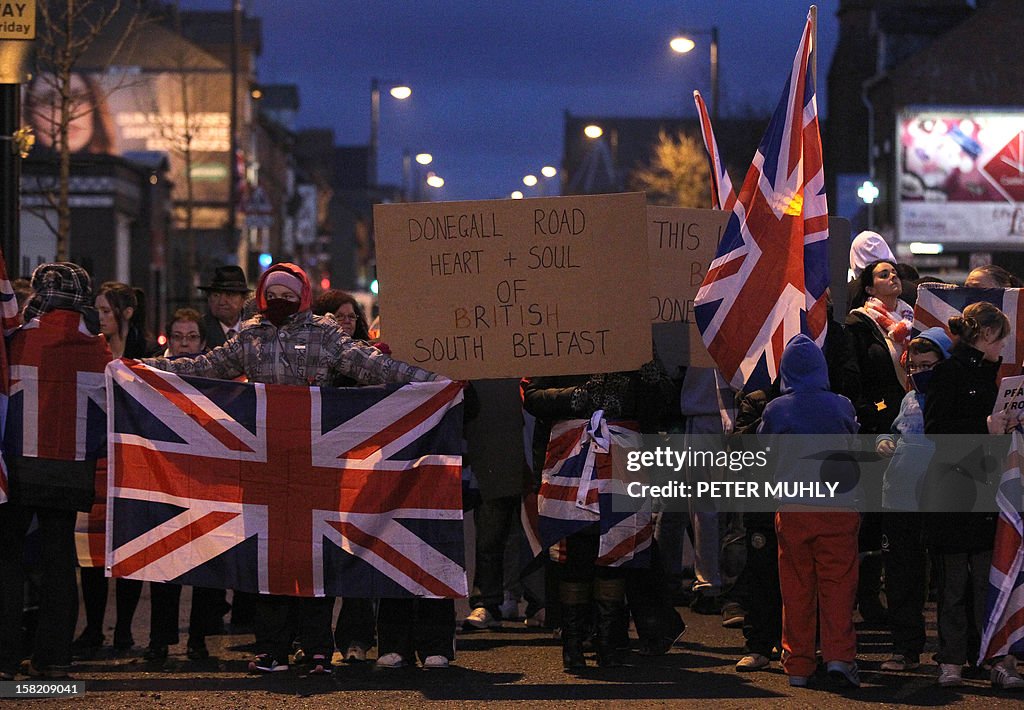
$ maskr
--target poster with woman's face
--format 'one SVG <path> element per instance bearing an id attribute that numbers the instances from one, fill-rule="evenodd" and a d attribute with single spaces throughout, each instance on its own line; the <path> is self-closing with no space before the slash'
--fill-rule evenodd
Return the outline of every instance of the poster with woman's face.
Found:
<path id="1" fill-rule="evenodd" d="M 185 200 L 186 148 L 190 152 L 193 199 L 198 202 L 225 202 L 229 195 L 230 111 L 230 77 L 228 73 L 135 72 L 73 73 L 69 87 L 67 144 L 73 154 L 122 154 L 134 152 L 158 152 L 166 154 L 170 161 L 175 200 Z M 59 143 L 62 118 L 62 104 L 55 76 L 42 74 L 29 85 L 25 94 L 23 115 L 34 131 L 40 147 L 55 148 Z"/>

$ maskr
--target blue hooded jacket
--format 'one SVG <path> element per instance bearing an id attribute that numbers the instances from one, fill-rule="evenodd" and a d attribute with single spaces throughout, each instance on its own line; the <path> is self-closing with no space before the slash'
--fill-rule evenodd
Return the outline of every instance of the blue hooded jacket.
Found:
<path id="1" fill-rule="evenodd" d="M 823 460 L 823 454 L 833 451 L 848 451 L 856 447 L 855 436 L 859 428 L 853 404 L 848 398 L 830 391 L 826 360 L 820 348 L 803 334 L 795 336 L 787 345 L 780 361 L 781 395 L 766 406 L 758 434 L 787 435 L 775 437 L 770 445 L 777 456 L 776 480 L 807 483 L 843 479 L 835 498 L 789 498 L 781 502 L 840 507 L 858 507 L 862 497 L 860 486 L 856 482 L 856 469 L 847 465 L 838 471 Z M 827 437 L 809 435 L 834 435 Z"/>
<path id="2" fill-rule="evenodd" d="M 882 501 L 883 508 L 895 510 L 921 511 L 921 488 L 935 449 L 934 443 L 924 434 L 924 418 L 923 413 L 925 393 L 913 390 L 905 395 L 898 414 L 893 423 L 891 433 L 877 436 L 876 445 L 885 439 L 894 440 L 896 447 L 883 476 Z M 942 327 L 932 327 L 915 337 L 929 340 L 939 347 L 943 360 L 949 357 L 953 342 Z"/>

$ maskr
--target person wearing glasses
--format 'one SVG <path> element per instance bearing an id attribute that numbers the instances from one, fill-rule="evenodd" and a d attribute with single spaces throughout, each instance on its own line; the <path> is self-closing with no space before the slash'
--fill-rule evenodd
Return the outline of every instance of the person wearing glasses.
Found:
<path id="1" fill-rule="evenodd" d="M 907 372 L 912 388 L 905 396 L 889 433 L 878 435 L 875 447 L 880 456 L 891 457 L 883 477 L 882 504 L 884 515 L 882 519 L 882 549 L 885 562 L 889 628 L 894 652 L 881 666 L 882 670 L 905 671 L 918 667 L 926 636 L 923 613 L 927 588 L 923 514 L 920 507 L 919 495 L 935 446 L 924 434 L 924 405 L 933 367 L 950 356 L 952 341 L 942 327 L 932 327 L 910 341 L 907 351 Z"/>
<path id="2" fill-rule="evenodd" d="M 150 642 L 144 657 L 149 663 L 161 663 L 167 659 L 170 646 L 179 642 L 178 626 L 181 584 L 151 582 Z M 187 658 L 194 661 L 204 661 L 210 657 L 205 638 L 221 627 L 220 619 L 231 608 L 226 601 L 225 591 L 220 589 L 193 587 L 186 651 Z M 181 308 L 174 312 L 168 331 L 167 357 L 186 357 L 200 354 L 206 351 L 206 327 L 201 314 L 192 308 Z"/>
<path id="3" fill-rule="evenodd" d="M 206 350 L 206 326 L 200 313 L 193 308 L 180 308 L 175 311 L 168 327 L 168 342 L 165 357 L 177 357 L 200 354 Z"/>

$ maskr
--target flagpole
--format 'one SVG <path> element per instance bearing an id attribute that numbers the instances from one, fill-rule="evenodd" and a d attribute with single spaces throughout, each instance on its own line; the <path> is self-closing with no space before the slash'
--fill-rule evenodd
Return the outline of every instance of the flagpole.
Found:
<path id="1" fill-rule="evenodd" d="M 817 85 L 817 10 L 817 5 L 811 5 L 809 9 L 809 18 L 811 22 L 811 50 L 813 54 L 812 64 L 811 62 L 812 79 L 816 93 Z"/>

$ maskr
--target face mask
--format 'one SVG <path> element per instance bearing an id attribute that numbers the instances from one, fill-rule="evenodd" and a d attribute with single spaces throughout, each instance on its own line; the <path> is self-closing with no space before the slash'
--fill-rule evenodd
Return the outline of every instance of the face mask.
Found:
<path id="1" fill-rule="evenodd" d="M 912 385 L 915 391 L 921 394 L 926 394 L 929 385 L 934 373 L 932 369 L 911 374 L 910 377 Z"/>
<path id="2" fill-rule="evenodd" d="M 281 327 L 288 317 L 298 312 L 299 302 L 282 299 L 271 299 L 267 301 L 267 306 L 263 313 L 266 318 L 277 327 Z"/>

